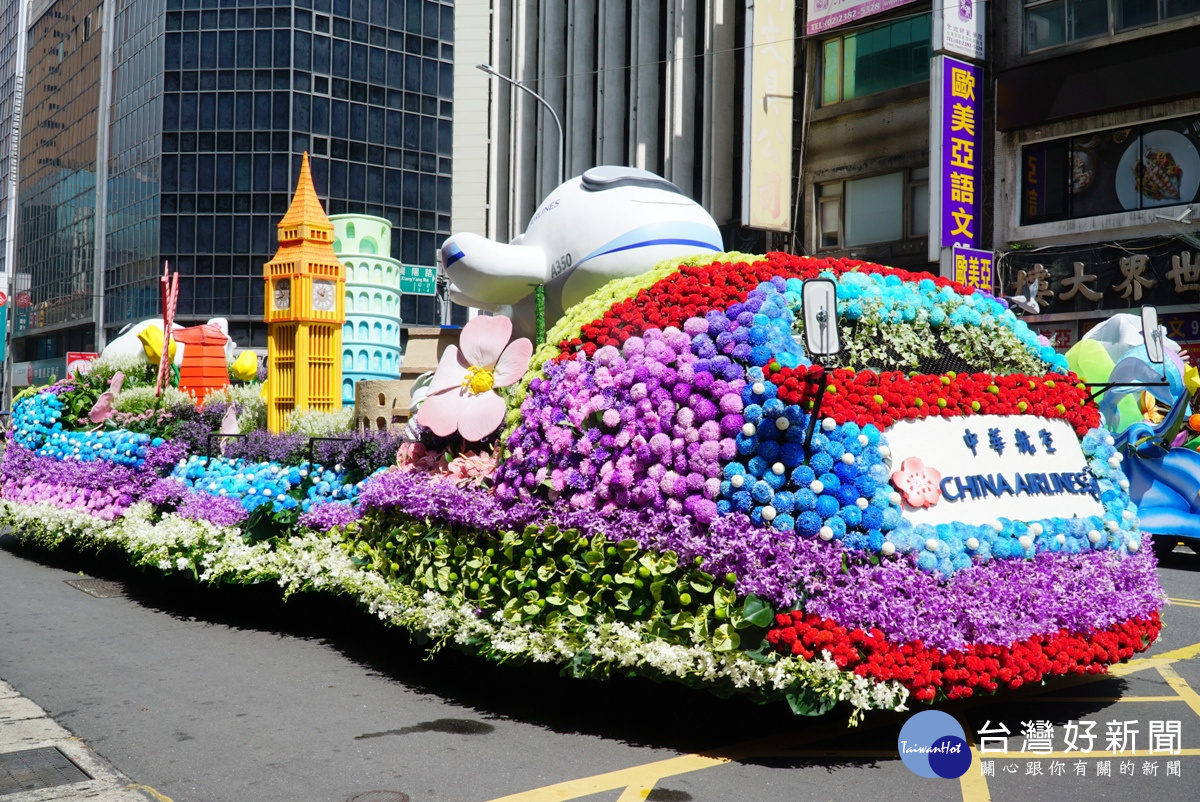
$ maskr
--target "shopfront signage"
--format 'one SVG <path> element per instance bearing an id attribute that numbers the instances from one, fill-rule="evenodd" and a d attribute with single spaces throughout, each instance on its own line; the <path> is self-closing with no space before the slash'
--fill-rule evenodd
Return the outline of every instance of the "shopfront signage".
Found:
<path id="1" fill-rule="evenodd" d="M 937 0 L 933 5 L 933 52 L 954 55 L 977 61 L 983 61 L 985 57 L 985 30 L 986 4 L 981 0 Z"/>
<path id="2" fill-rule="evenodd" d="M 953 250 L 952 262 L 953 266 L 953 279 L 960 284 L 993 293 L 995 288 L 994 281 L 994 252 L 955 246 Z"/>
<path id="3" fill-rule="evenodd" d="M 1037 300 L 1043 313 L 1078 312 L 1106 309 L 1135 309 L 1144 305 L 1168 306 L 1200 303 L 1200 252 L 1179 249 L 1177 243 L 1165 243 L 1160 246 L 1140 244 L 1139 250 L 1097 247 L 1058 252 L 1041 252 L 1027 256 L 1016 252 L 1007 255 L 1003 287 L 1004 294 L 1010 294 L 1036 281 L 1038 285 Z M 1164 313 L 1164 325 L 1179 316 Z"/>
<path id="4" fill-rule="evenodd" d="M 809 36 L 855 22 L 861 19 L 878 14 L 915 2 L 915 0 L 807 0 L 806 32 Z"/>
<path id="5" fill-rule="evenodd" d="M 941 250 L 956 247 L 978 248 L 981 241 L 980 223 L 981 177 L 983 155 L 979 147 L 983 85 L 981 68 L 944 55 L 934 59 L 931 101 L 931 153 L 930 198 L 931 206 L 930 259 L 941 261 Z"/>

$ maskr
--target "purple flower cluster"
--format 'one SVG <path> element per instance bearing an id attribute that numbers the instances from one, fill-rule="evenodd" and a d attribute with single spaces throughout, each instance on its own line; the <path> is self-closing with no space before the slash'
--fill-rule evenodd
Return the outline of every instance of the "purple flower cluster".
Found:
<path id="1" fill-rule="evenodd" d="M 316 504 L 300 516 L 299 521 L 300 526 L 314 530 L 327 532 L 337 527 L 341 527 L 357 520 L 361 514 L 360 507 L 348 502 L 332 501 L 327 503 Z"/>
<path id="2" fill-rule="evenodd" d="M 159 472 L 172 465 L 183 455 L 183 448 L 176 443 L 167 442 L 157 447 L 147 447 L 144 467 L 139 469 L 102 460 L 64 460 L 36 455 L 32 450 L 10 443 L 0 470 L 0 497 L 22 504 L 49 503 L 65 509 L 79 509 L 103 520 L 113 520 L 146 494 L 159 480 Z"/>
<path id="3" fill-rule="evenodd" d="M 470 527 L 492 532 L 517 529 L 547 519 L 549 507 L 541 501 L 530 499 L 510 503 L 501 501 L 485 489 L 471 487 L 459 488 L 453 483 L 427 473 L 392 470 L 375 476 L 365 483 L 357 499 L 362 512 L 398 512 L 418 520 L 438 521 L 444 524 Z"/>
<path id="4" fill-rule="evenodd" d="M 296 465 L 306 459 L 308 443 L 308 437 L 300 433 L 274 433 L 267 430 L 257 430 L 242 437 L 230 438 L 226 441 L 223 454 L 229 460 L 243 459 L 248 463 L 271 462 L 283 465 Z"/>
<path id="5" fill-rule="evenodd" d="M 220 526 L 235 526 L 246 520 L 248 513 L 238 499 L 226 496 L 220 496 L 186 489 L 176 511 L 181 517 L 197 520 L 207 521 Z"/>
<path id="6" fill-rule="evenodd" d="M 1109 550 L 1073 554 L 1040 554 L 1030 560 L 996 560 L 961 571 L 941 581 L 934 574 L 915 570 L 910 558 L 849 566 L 847 571 L 811 573 L 805 583 L 810 593 L 803 604 L 806 611 L 835 620 L 844 627 L 880 628 L 893 643 L 921 640 L 926 646 L 947 650 L 962 648 L 971 643 L 1009 644 L 1062 629 L 1086 634 L 1161 610 L 1165 600 L 1157 579 L 1153 556 L 1147 548 L 1138 554 L 1125 556 Z"/>
<path id="7" fill-rule="evenodd" d="M 498 472 L 497 495 L 506 500 L 530 498 L 541 487 L 548 486 L 554 499 L 560 495 L 578 510 L 606 510 L 652 508 L 691 515 L 704 524 L 716 518 L 716 499 L 720 493 L 722 463 L 736 456 L 735 436 L 743 426 L 741 390 L 745 383 L 745 368 L 719 352 L 704 318 L 693 318 L 680 328 L 650 329 L 642 336 L 627 339 L 620 350 L 609 345 L 598 350 L 590 361 L 583 356 L 545 365 L 546 378 L 534 380 L 521 408 L 522 422 L 508 440 L 510 456 Z"/>

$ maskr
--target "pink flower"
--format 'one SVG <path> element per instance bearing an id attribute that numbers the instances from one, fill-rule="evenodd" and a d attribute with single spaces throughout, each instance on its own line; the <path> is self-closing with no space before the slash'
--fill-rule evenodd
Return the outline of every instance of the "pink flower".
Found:
<path id="1" fill-rule="evenodd" d="M 101 424 L 111 416 L 114 412 L 113 403 L 115 396 L 111 391 L 107 391 L 100 394 L 95 404 L 89 412 L 88 417 L 93 424 Z"/>
<path id="2" fill-rule="evenodd" d="M 481 485 L 494 474 L 498 463 L 495 454 L 488 452 L 482 452 L 478 454 L 468 451 L 453 459 L 446 467 L 448 478 L 460 487 L 471 485 Z"/>
<path id="3" fill-rule="evenodd" d="M 434 472 L 440 467 L 439 455 L 435 453 L 431 454 L 421 442 L 402 442 L 397 452 L 397 469 L 403 472 L 413 471 Z"/>
<path id="4" fill-rule="evenodd" d="M 925 467 L 923 461 L 917 457 L 911 457 L 903 461 L 900 470 L 892 473 L 891 480 L 903 497 L 905 503 L 913 508 L 934 506 L 940 500 L 941 494 L 940 486 L 941 474 L 937 470 Z"/>
<path id="5" fill-rule="evenodd" d="M 451 345 L 446 349 L 431 383 L 429 392 L 416 417 L 417 423 L 443 437 L 458 431 L 467 442 L 478 442 L 493 432 L 503 423 L 507 404 L 493 389 L 510 386 L 521 378 L 528 366 L 532 355 L 532 343 L 526 337 L 507 343 L 512 333 L 512 322 L 505 316 L 476 316 L 463 328 L 460 339 L 461 350 Z"/>

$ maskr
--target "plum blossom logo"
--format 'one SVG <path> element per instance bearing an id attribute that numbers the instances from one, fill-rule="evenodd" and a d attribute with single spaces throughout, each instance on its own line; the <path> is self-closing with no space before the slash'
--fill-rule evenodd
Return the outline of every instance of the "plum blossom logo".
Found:
<path id="1" fill-rule="evenodd" d="M 940 484 L 942 477 L 939 471 L 926 467 L 919 457 L 910 457 L 901 463 L 901 469 L 892 473 L 891 481 L 901 494 L 905 503 L 911 507 L 931 507 L 939 502 L 941 495 Z"/>
<path id="2" fill-rule="evenodd" d="M 527 337 L 508 342 L 512 332 L 511 319 L 501 316 L 476 316 L 463 328 L 460 338 L 461 351 L 453 345 L 448 347 L 443 355 L 430 385 L 429 392 L 416 417 L 417 422 L 441 438 L 458 431 L 467 442 L 478 442 L 493 432 L 503 423 L 507 403 L 494 390 L 512 385 L 520 380 L 528 366 L 532 355 L 532 343 Z"/>
<path id="3" fill-rule="evenodd" d="M 958 7 L 958 17 L 964 22 L 968 22 L 972 20 L 973 16 L 973 4 L 972 0 L 959 0 Z"/>

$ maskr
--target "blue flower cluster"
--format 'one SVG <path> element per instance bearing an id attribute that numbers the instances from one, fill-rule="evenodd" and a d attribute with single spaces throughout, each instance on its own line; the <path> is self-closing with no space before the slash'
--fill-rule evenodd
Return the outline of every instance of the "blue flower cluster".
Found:
<path id="1" fill-rule="evenodd" d="M 795 532 L 803 536 L 842 541 L 847 547 L 875 551 L 883 550 L 886 534 L 902 524 L 901 512 L 893 499 L 880 431 L 871 424 L 861 427 L 852 422 L 838 426 L 829 418 L 816 430 L 806 455 L 804 442 L 809 416 L 796 405 L 787 405 L 777 397 L 776 385 L 765 381 L 762 369 L 754 366 L 748 370 L 748 384 L 743 392 L 745 426 L 736 439 L 739 458 L 724 466 L 718 513 L 742 512 L 758 525 L 769 525 L 782 532 Z"/>
<path id="2" fill-rule="evenodd" d="M 12 416 L 12 442 L 34 451 L 40 456 L 61 460 L 82 461 L 101 460 L 142 470 L 152 449 L 163 446 L 163 438 L 122 430 L 96 431 L 64 431 L 61 421 L 63 405 L 57 394 L 50 390 L 45 390 L 16 402 Z"/>
<path id="3" fill-rule="evenodd" d="M 35 394 L 21 399 L 13 405 L 11 420 L 11 441 L 30 450 L 37 450 L 52 432 L 61 432 L 63 427 L 60 421 L 64 404 L 52 390 L 42 390 Z"/>
<path id="4" fill-rule="evenodd" d="M 706 317 L 709 327 L 709 334 L 715 336 L 717 348 L 743 364 L 764 365 L 774 358 L 781 365 L 791 368 L 811 364 L 800 345 L 793 339 L 792 332 L 795 308 L 799 307 L 803 282 L 795 278 L 774 277 L 750 292 L 743 303 L 733 304 L 725 312 L 711 311 Z M 725 350 L 729 343 L 733 344 L 732 350 Z"/>
<path id="5" fill-rule="evenodd" d="M 332 501 L 354 501 L 364 483 L 351 484 L 344 481 L 345 475 L 340 465 L 331 469 L 305 461 L 297 466 L 283 466 L 273 462 L 249 463 L 241 459 L 231 460 L 220 457 L 208 458 L 194 455 L 178 465 L 171 474 L 193 489 L 215 495 L 237 498 L 246 510 L 252 511 L 270 502 L 273 512 L 295 510 L 308 511 L 314 504 Z"/>
<path id="6" fill-rule="evenodd" d="M 52 431 L 37 452 L 38 456 L 46 456 L 61 460 L 87 461 L 100 460 L 141 469 L 146 467 L 146 460 L 152 449 L 164 445 L 164 439 L 143 433 L 136 433 L 121 429 L 108 431 L 74 431 L 68 432 Z"/>
<path id="7" fill-rule="evenodd" d="M 1066 358 L 1051 347 L 1038 342 L 1038 335 L 998 300 L 983 293 L 962 296 L 949 286 L 940 288 L 931 280 L 925 279 L 918 282 L 905 282 L 899 276 L 851 272 L 842 275 L 836 282 L 841 316 L 852 321 L 868 316 L 893 324 L 920 322 L 935 326 L 995 327 L 1008 329 L 1022 345 L 1049 366 L 1050 371 L 1064 373 L 1068 370 Z M 800 309 L 797 301 L 791 309 Z"/>

